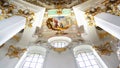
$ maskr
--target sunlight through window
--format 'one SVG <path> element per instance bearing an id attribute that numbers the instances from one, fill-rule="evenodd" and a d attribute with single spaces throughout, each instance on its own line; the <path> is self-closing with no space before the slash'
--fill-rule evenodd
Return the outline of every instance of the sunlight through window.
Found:
<path id="1" fill-rule="evenodd" d="M 22 68 L 42 68 L 43 63 L 44 59 L 42 55 L 38 54 L 34 54 L 36 53 L 32 54 L 27 54 L 26 58 L 24 60 L 24 64 L 23 62 Z"/>

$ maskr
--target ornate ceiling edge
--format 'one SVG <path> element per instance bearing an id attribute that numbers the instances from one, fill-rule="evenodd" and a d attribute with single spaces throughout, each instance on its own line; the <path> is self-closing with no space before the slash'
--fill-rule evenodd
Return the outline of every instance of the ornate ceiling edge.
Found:
<path id="1" fill-rule="evenodd" d="M 40 6 L 35 5 L 22 0 L 14 0 L 12 3 L 16 5 L 20 8 L 25 9 L 29 9 L 35 12 L 36 13 L 42 10 L 45 10 L 45 8 Z"/>
<path id="2" fill-rule="evenodd" d="M 89 0 L 81 4 L 79 4 L 73 7 L 74 8 L 78 8 L 76 9 L 80 10 L 84 12 L 85 10 L 90 8 L 91 7 L 95 7 L 95 6 L 99 4 L 97 3 L 101 3 L 106 0 Z"/>
<path id="3" fill-rule="evenodd" d="M 45 12 L 45 8 L 33 5 L 23 1 L 19 0 L 16 1 L 16 0 L 10 3 L 8 2 L 1 2 L 0 6 L 1 10 L 1 13 L 0 20 L 6 19 L 15 15 L 22 16 L 26 18 L 26 24 L 24 24 L 28 27 L 32 27 L 35 23 L 34 23 L 37 18 L 34 17 L 38 16 L 38 13 L 40 16 L 40 13 Z"/>
<path id="4" fill-rule="evenodd" d="M 85 14 L 85 18 L 88 22 L 88 25 L 91 26 L 96 26 L 94 19 L 94 16 L 98 14 L 103 12 L 112 14 L 113 15 L 120 16 L 120 12 L 118 6 L 120 3 L 120 1 L 118 0 L 113 1 L 115 0 L 111 1 L 113 0 L 98 0 L 92 1 L 94 0 L 90 0 L 84 3 L 73 7 L 73 9 L 75 9 L 76 11 L 76 9 L 83 12 Z"/>
<path id="5" fill-rule="evenodd" d="M 78 0 L 75 0 L 71 1 L 73 0 L 66 1 L 60 0 L 54 1 L 52 0 L 48 2 L 49 1 L 44 0 L 40 1 L 41 0 L 22 0 L 32 4 L 42 7 L 45 7 L 46 9 L 50 9 L 63 8 L 72 8 L 72 7 L 81 3 L 82 3 L 82 2 Z M 70 2 L 70 3 L 69 4 L 69 2 Z"/>

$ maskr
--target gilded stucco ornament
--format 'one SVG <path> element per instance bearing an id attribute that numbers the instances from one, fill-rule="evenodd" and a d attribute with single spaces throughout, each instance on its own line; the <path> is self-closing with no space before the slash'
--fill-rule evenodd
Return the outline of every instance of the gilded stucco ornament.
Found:
<path id="1" fill-rule="evenodd" d="M 24 48 L 23 49 L 19 47 L 15 47 L 12 45 L 10 45 L 8 49 L 8 51 L 6 55 L 7 56 L 9 56 L 11 58 L 20 58 L 22 53 L 23 53 L 28 49 Z"/>
<path id="2" fill-rule="evenodd" d="M 35 16 L 34 12 L 29 10 L 30 9 L 24 9 L 26 10 L 19 9 L 17 15 L 18 15 L 22 16 L 26 18 L 26 27 L 30 27 L 30 29 L 33 25 L 32 24 L 34 21 L 34 14 Z"/>
<path id="3" fill-rule="evenodd" d="M 0 20 L 2 20 L 10 17 L 14 15 L 17 15 L 22 16 L 26 18 L 26 28 L 27 26 L 31 28 L 33 25 L 32 24 L 34 21 L 34 16 L 35 16 L 34 12 L 28 9 L 22 10 L 24 9 L 18 9 L 16 5 L 7 3 L 7 2 L 0 4 L 0 6 L 2 13 L 0 15 Z"/>
<path id="4" fill-rule="evenodd" d="M 0 8 L 2 12 L 0 15 L 0 20 L 2 20 L 10 17 L 14 15 L 13 10 L 15 9 L 15 5 L 14 4 L 10 4 L 6 2 L 2 4 L 1 3 Z"/>
<path id="5" fill-rule="evenodd" d="M 104 55 L 110 55 L 113 51 L 111 46 L 109 42 L 106 42 L 105 44 L 97 46 L 93 46 L 93 48 L 99 53 L 97 54 Z"/>
<path id="6" fill-rule="evenodd" d="M 120 16 L 120 11 L 117 6 L 120 4 L 120 0 L 116 0 L 112 1 L 108 0 L 105 0 L 105 1 L 101 3 L 96 5 L 96 7 L 91 7 L 85 10 L 85 17 L 88 22 L 88 25 L 91 26 L 95 26 L 94 16 L 102 12 L 104 12 L 109 13 L 113 15 Z"/>

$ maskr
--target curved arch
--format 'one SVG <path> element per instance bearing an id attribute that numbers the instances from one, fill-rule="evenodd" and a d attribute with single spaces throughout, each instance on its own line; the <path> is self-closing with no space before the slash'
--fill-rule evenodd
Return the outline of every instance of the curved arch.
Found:
<path id="1" fill-rule="evenodd" d="M 28 67 L 33 68 L 43 68 L 43 64 L 45 59 L 46 53 L 47 50 L 43 47 L 39 46 L 30 46 L 21 58 L 15 67 L 16 68 L 30 68 Z"/>
<path id="2" fill-rule="evenodd" d="M 85 68 L 89 67 L 93 68 L 91 67 L 100 68 L 108 68 L 104 62 L 102 60 L 95 50 L 93 49 L 91 45 L 81 45 L 79 46 L 75 46 L 77 47 L 73 48 L 74 55 L 78 66 L 80 68 L 85 67 Z"/>

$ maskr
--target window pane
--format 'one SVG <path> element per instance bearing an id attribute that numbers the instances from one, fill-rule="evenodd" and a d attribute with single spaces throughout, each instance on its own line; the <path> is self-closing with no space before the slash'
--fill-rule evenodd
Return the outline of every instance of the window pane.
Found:
<path id="1" fill-rule="evenodd" d="M 98 65 L 94 65 L 93 68 L 99 68 L 99 66 Z"/>
<path id="2" fill-rule="evenodd" d="M 90 66 L 90 64 L 91 66 L 90 61 L 85 61 L 86 66 Z"/>
<path id="3" fill-rule="evenodd" d="M 89 55 L 88 58 L 92 60 L 93 58 L 94 60 L 94 56 L 93 55 Z"/>
<path id="4" fill-rule="evenodd" d="M 83 62 L 79 62 L 80 67 L 85 67 L 85 63 Z"/>
<path id="5" fill-rule="evenodd" d="M 22 68 L 28 68 L 30 67 L 25 67 L 25 66 Z"/>
<path id="6" fill-rule="evenodd" d="M 88 60 L 88 58 L 89 57 L 85 56 L 84 55 L 83 60 L 87 61 L 85 60 Z"/>
<path id="7" fill-rule="evenodd" d="M 79 57 L 75 59 L 78 61 L 83 61 L 82 57 Z"/>
<path id="8" fill-rule="evenodd" d="M 35 68 L 36 63 L 31 63 L 30 66 L 30 68 Z"/>
<path id="9" fill-rule="evenodd" d="M 38 63 L 36 64 L 36 68 L 42 68 L 42 64 Z"/>
<path id="10" fill-rule="evenodd" d="M 38 54 L 27 54 L 26 59 L 25 57 L 24 63 L 22 67 L 23 68 L 42 68 L 43 63 L 44 59 L 42 55 Z"/>
<path id="11" fill-rule="evenodd" d="M 27 61 L 31 61 L 33 59 L 30 57 L 28 57 L 24 60 Z"/>
<path id="12" fill-rule="evenodd" d="M 94 65 L 98 63 L 94 60 L 90 60 L 92 65 Z"/>
<path id="13" fill-rule="evenodd" d="M 39 63 L 43 63 L 44 59 L 43 58 L 39 58 L 38 61 Z"/>
<path id="14" fill-rule="evenodd" d="M 100 68 L 97 62 L 97 60 L 93 53 L 92 52 L 87 50 L 85 51 L 86 50 L 82 51 L 83 50 L 79 51 L 78 56 L 77 54 L 76 60 L 80 68 Z"/>
<path id="15" fill-rule="evenodd" d="M 88 68 L 94 68 L 91 66 L 87 66 L 89 67 L 85 67 Z"/>
<path id="16" fill-rule="evenodd" d="M 30 63 L 31 62 L 25 62 L 24 66 L 29 67 Z"/>

